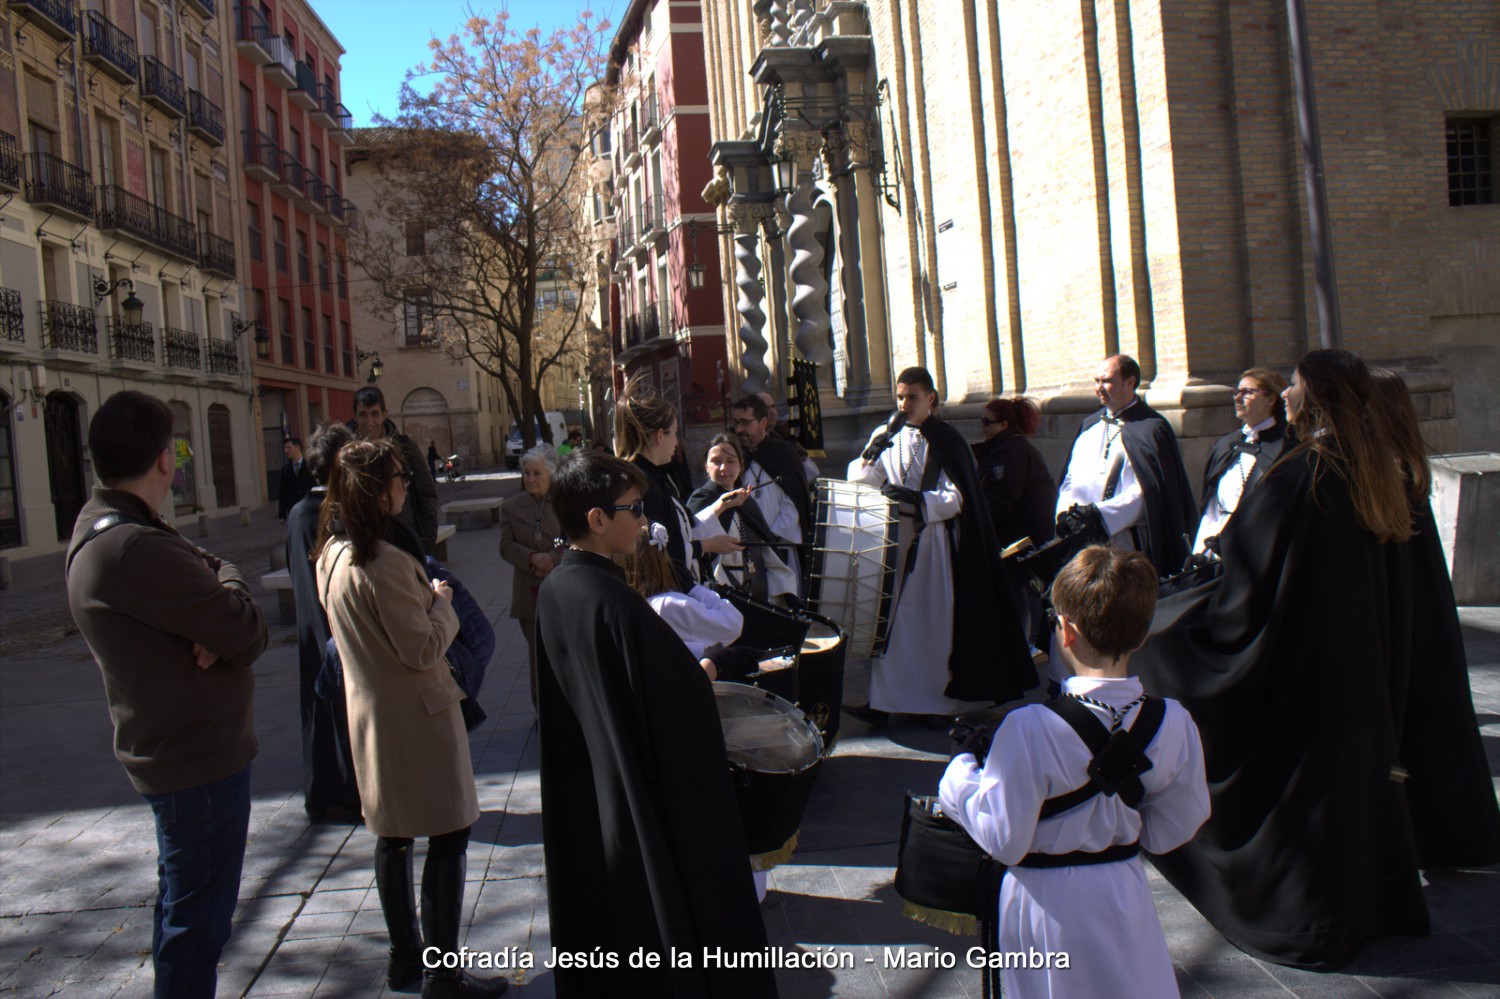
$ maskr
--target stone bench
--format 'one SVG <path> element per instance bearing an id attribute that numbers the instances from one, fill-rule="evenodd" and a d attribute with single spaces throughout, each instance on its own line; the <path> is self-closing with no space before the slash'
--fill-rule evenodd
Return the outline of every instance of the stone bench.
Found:
<path id="1" fill-rule="evenodd" d="M 504 497 L 483 497 L 451 501 L 442 505 L 440 509 L 444 520 L 459 530 L 474 530 L 487 529 L 499 522 L 499 511 L 504 501 Z"/>
<path id="2" fill-rule="evenodd" d="M 439 561 L 446 563 L 448 559 L 448 549 L 447 542 L 456 532 L 457 528 L 451 523 L 438 524 L 436 535 L 436 542 L 432 556 Z"/>
<path id="3" fill-rule="evenodd" d="M 262 587 L 277 594 L 278 602 L 279 624 L 294 625 L 296 621 L 295 601 L 288 568 L 282 568 L 265 574 L 260 577 Z"/>

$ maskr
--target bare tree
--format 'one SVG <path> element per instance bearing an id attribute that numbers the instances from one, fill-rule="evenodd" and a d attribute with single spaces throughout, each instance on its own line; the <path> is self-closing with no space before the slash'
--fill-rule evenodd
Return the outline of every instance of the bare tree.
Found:
<path id="1" fill-rule="evenodd" d="M 576 25 L 544 38 L 538 29 L 513 32 L 505 10 L 488 19 L 470 11 L 462 34 L 430 42 L 432 61 L 408 73 L 395 120 L 381 120 L 366 153 L 384 173 L 353 249 L 356 260 L 371 278 L 372 296 L 404 307 L 409 331 L 415 322 L 424 340 L 469 358 L 498 379 L 528 447 L 536 443 L 536 427 L 549 442 L 552 433 L 540 416 L 539 387 L 547 374 L 584 352 L 586 271 L 592 253 L 583 214 L 584 169 L 592 126 L 585 91 L 602 76 L 608 25 L 583 10 Z M 542 304 L 543 287 L 557 293 Z M 418 92 L 423 80 L 431 83 L 429 93 Z"/>

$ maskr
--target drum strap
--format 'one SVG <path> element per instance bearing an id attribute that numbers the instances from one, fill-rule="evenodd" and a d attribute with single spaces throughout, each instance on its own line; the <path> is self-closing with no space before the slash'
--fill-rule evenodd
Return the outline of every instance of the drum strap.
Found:
<path id="1" fill-rule="evenodd" d="M 1077 807 L 1099 794 L 1116 795 L 1129 807 L 1134 808 L 1144 795 L 1144 788 L 1138 776 L 1153 767 L 1145 752 L 1156 735 L 1165 716 L 1164 700 L 1154 697 L 1144 697 L 1137 718 L 1129 730 L 1118 729 L 1112 732 L 1090 710 L 1077 700 L 1064 696 L 1045 702 L 1047 706 L 1067 722 L 1093 753 L 1088 769 L 1089 781 L 1073 791 L 1045 800 L 1040 811 L 1040 818 L 1050 818 Z"/>

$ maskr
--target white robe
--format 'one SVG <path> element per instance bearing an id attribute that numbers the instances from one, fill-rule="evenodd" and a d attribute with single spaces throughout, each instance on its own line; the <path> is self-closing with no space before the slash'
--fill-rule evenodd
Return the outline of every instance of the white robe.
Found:
<path id="1" fill-rule="evenodd" d="M 742 476 L 742 485 L 758 487 L 751 495 L 751 500 L 757 504 L 767 525 L 776 536 L 799 546 L 804 540 L 797 507 L 782 486 L 757 462 L 753 460 L 748 463 Z M 796 547 L 789 547 L 787 551 L 786 565 L 792 580 L 800 580 L 800 564 Z M 788 592 L 799 596 L 799 587 L 795 583 Z"/>
<path id="2" fill-rule="evenodd" d="M 1121 439 L 1123 428 L 1111 426 L 1100 420 L 1080 434 L 1074 443 L 1065 475 L 1059 489 L 1056 511 L 1059 515 L 1074 505 L 1094 505 L 1098 508 L 1114 547 L 1131 550 L 1137 548 L 1129 529 L 1143 523 L 1145 511 L 1144 495 Z M 1103 497 L 1116 453 L 1123 460 L 1114 495 L 1107 499 Z"/>
<path id="3" fill-rule="evenodd" d="M 1078 807 L 1046 820 L 1038 820 L 1042 802 L 1083 785 L 1091 752 L 1067 722 L 1042 704 L 1013 710 L 1000 727 L 982 770 L 969 752 L 953 758 L 940 784 L 942 810 L 965 828 L 988 853 L 1009 866 L 1030 853 L 1093 852 L 1138 841 L 1150 853 L 1168 852 L 1188 841 L 1208 817 L 1209 803 L 1200 738 L 1192 718 L 1180 704 L 1168 699 L 1163 723 L 1146 753 L 1154 766 L 1140 777 L 1146 793 L 1134 810 L 1115 797 L 1098 795 Z M 998 945 L 1003 952 L 1068 952 L 1069 969 L 1017 968 L 1002 971 L 1005 996 L 1062 999 L 1160 999 L 1180 994 L 1140 857 L 1117 863 L 1054 868 L 1009 868 L 1000 888 Z M 1063 689 L 1122 709 L 1142 693 L 1137 678 L 1104 679 L 1071 677 Z M 1110 724 L 1109 712 L 1089 706 L 1101 721 Z M 1131 709 L 1122 724 L 1131 726 L 1140 710 Z"/>
<path id="4" fill-rule="evenodd" d="M 963 496 L 945 473 L 939 475 L 934 489 L 923 493 L 926 527 L 907 586 L 900 583 L 908 550 L 915 533 L 915 518 L 903 514 L 900 519 L 893 616 L 885 656 L 873 660 L 868 704 L 881 711 L 922 714 L 953 714 L 978 706 L 978 702 L 956 701 L 943 693 L 950 680 L 949 659 L 951 654 L 954 595 L 953 566 L 945 522 L 960 515 Z M 927 441 L 914 426 L 902 428 L 894 444 L 870 465 L 857 458 L 848 467 L 847 480 L 879 487 L 891 482 L 918 490 L 921 486 L 928 451 Z M 903 456 L 908 468 L 902 477 Z"/>
<path id="5" fill-rule="evenodd" d="M 1213 492 L 1206 503 L 1193 549 L 1194 553 L 1205 553 L 1207 540 L 1220 534 L 1238 505 L 1257 459 L 1257 455 L 1247 452 L 1241 452 L 1237 459 L 1220 477 Z M 1252 443 L 1257 438 L 1253 436 L 1275 425 L 1275 418 L 1268 418 L 1253 427 L 1242 428 L 1241 433 Z"/>
<path id="6" fill-rule="evenodd" d="M 743 626 L 743 615 L 733 604 L 703 586 L 695 585 L 686 593 L 671 591 L 658 594 L 648 599 L 648 603 L 682 640 L 696 659 L 702 659 L 707 646 L 732 644 L 740 636 Z"/>

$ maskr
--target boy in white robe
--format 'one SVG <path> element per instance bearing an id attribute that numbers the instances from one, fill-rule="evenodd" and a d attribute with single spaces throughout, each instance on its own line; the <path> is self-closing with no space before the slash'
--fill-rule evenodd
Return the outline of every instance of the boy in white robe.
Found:
<path id="1" fill-rule="evenodd" d="M 1150 853 L 1165 853 L 1189 841 L 1210 813 L 1203 758 L 1197 727 L 1182 705 L 1167 699 L 1161 723 L 1144 754 L 1151 767 L 1136 772 L 1145 794 L 1131 808 L 1119 794 L 1100 793 L 1047 819 L 1040 818 L 1043 803 L 1089 784 L 1092 751 L 1064 717 L 1042 703 L 1012 711 L 995 732 L 986 759 L 966 750 L 953 759 L 940 785 L 941 807 L 991 855 L 1008 867 L 999 896 L 999 951 L 1051 955 L 1051 961 L 1012 961 L 1003 971 L 1004 995 L 1111 999 L 1178 996 L 1175 975 L 1136 845 Z M 1131 728 L 1141 711 L 1143 687 L 1128 671 L 1129 655 L 1146 640 L 1156 601 L 1157 571 L 1143 554 L 1098 546 L 1084 550 L 1058 574 L 1051 594 L 1057 618 L 1055 648 L 1075 674 L 1065 682 L 1063 696 L 1080 701 L 1106 729 Z M 1069 955 L 1064 968 L 1057 955 Z"/>

